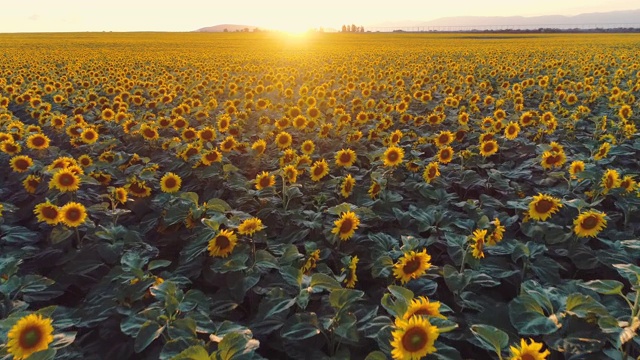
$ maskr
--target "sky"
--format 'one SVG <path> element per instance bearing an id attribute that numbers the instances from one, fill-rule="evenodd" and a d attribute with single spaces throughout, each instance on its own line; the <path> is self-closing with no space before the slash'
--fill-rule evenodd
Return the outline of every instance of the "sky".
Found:
<path id="1" fill-rule="evenodd" d="M 583 13 L 639 9 L 639 0 L 534 0 L 519 1 L 509 0 L 460 0 L 449 2 L 422 0 L 375 1 L 371 0 L 213 0 L 152 0 L 14 0 L 5 2 L 0 8 L 0 33 L 13 32 L 155 31 L 191 31 L 204 27 L 222 24 L 235 24 L 255 26 L 270 29 L 295 32 L 321 27 L 338 29 L 344 24 L 375 26 L 385 22 L 410 21 L 426 21 L 449 16 L 502 16 L 575 15 Z"/>

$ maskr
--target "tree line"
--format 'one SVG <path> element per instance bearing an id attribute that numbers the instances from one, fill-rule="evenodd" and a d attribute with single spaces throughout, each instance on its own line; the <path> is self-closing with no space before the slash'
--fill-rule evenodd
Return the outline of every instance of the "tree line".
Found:
<path id="1" fill-rule="evenodd" d="M 343 25 L 342 24 L 342 28 L 341 32 L 346 33 L 356 33 L 365 32 L 365 30 L 363 26 L 356 26 L 355 24 L 349 25 L 345 25 L 347 24 Z"/>

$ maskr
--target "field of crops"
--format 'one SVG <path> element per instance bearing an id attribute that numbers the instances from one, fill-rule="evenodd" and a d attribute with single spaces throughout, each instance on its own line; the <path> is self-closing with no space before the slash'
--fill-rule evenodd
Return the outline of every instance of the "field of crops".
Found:
<path id="1" fill-rule="evenodd" d="M 332 34 L 292 37 L 266 33 L 222 34 L 77 34 L 0 34 L 0 206 L 0 359 L 366 359 L 634 359 L 640 355 L 640 243 L 639 198 L 640 42 L 639 35 Z"/>

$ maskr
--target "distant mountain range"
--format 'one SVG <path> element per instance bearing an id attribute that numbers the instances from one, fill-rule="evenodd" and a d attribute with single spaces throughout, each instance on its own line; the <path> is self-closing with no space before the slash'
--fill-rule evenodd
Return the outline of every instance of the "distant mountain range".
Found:
<path id="1" fill-rule="evenodd" d="M 230 32 L 252 31 L 258 27 L 254 26 L 247 25 L 227 24 L 221 24 L 219 25 L 211 26 L 202 28 L 194 31 L 197 32 Z"/>
<path id="2" fill-rule="evenodd" d="M 480 27 L 503 26 L 532 27 L 553 27 L 559 25 L 565 26 L 570 25 L 580 26 L 589 25 L 607 27 L 611 24 L 630 25 L 636 25 L 640 24 L 640 9 L 626 11 L 618 11 L 594 13 L 588 13 L 572 16 L 555 15 L 526 17 L 522 16 L 508 16 L 504 17 L 496 16 L 491 17 L 483 16 L 446 17 L 428 21 L 392 21 L 369 25 L 369 28 L 385 28 L 396 27 L 400 28 L 413 27 L 445 26 L 462 27 Z"/>

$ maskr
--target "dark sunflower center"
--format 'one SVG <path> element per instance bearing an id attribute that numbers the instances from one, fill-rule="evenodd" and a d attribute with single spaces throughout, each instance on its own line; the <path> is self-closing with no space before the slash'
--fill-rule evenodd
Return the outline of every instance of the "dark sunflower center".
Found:
<path id="1" fill-rule="evenodd" d="M 268 187 L 270 184 L 270 180 L 268 176 L 263 176 L 262 178 L 261 176 L 259 183 L 261 187 Z"/>
<path id="2" fill-rule="evenodd" d="M 340 155 L 340 161 L 343 163 L 347 163 L 351 162 L 351 155 L 349 153 L 345 152 Z"/>
<path id="3" fill-rule="evenodd" d="M 428 341 L 428 335 L 426 331 L 420 327 L 412 327 L 407 330 L 402 337 L 402 342 L 403 348 L 412 353 L 417 352 L 423 349 L 426 345 Z"/>
<path id="4" fill-rule="evenodd" d="M 34 188 L 35 188 L 39 185 L 39 181 L 35 180 L 29 180 L 28 182 L 28 186 Z"/>
<path id="5" fill-rule="evenodd" d="M 16 167 L 21 170 L 25 170 L 29 167 L 29 163 L 27 160 L 23 159 L 18 159 L 15 163 Z"/>
<path id="6" fill-rule="evenodd" d="M 191 131 L 186 131 L 184 135 L 185 135 L 185 138 L 190 139 L 190 138 L 194 138 L 196 136 L 195 132 Z"/>
<path id="7" fill-rule="evenodd" d="M 217 160 L 218 156 L 216 152 L 212 152 L 212 153 L 207 154 L 206 158 L 210 161 L 213 162 Z"/>
<path id="8" fill-rule="evenodd" d="M 512 126 L 507 129 L 508 134 L 510 134 L 511 135 L 516 133 L 516 128 Z"/>
<path id="9" fill-rule="evenodd" d="M 583 220 L 581 224 L 582 228 L 586 230 L 590 230 L 596 228 L 599 223 L 599 221 L 598 217 L 594 215 L 590 215 L 590 216 Z"/>
<path id="10" fill-rule="evenodd" d="M 537 201 L 534 206 L 536 211 L 539 213 L 544 214 L 548 212 L 554 207 L 554 203 L 551 201 L 544 199 Z"/>
<path id="11" fill-rule="evenodd" d="M 170 177 L 168 178 L 167 178 L 165 182 L 165 186 L 168 188 L 174 188 L 177 184 L 176 178 Z"/>
<path id="12" fill-rule="evenodd" d="M 282 144 L 287 144 L 288 142 L 288 138 L 285 136 L 281 136 L 279 139 L 279 143 Z"/>
<path id="13" fill-rule="evenodd" d="M 416 258 L 413 258 L 406 263 L 403 268 L 403 272 L 406 274 L 411 274 L 418 270 L 419 269 L 421 264 L 420 259 Z"/>
<path id="14" fill-rule="evenodd" d="M 320 176 L 324 171 L 324 167 L 321 165 L 319 165 L 315 167 L 313 172 L 315 176 Z"/>
<path id="15" fill-rule="evenodd" d="M 205 140 L 211 140 L 213 137 L 213 133 L 209 131 L 207 131 L 202 133 L 202 139 Z"/>
<path id="16" fill-rule="evenodd" d="M 155 136 L 155 132 L 151 129 L 145 129 L 144 133 L 146 137 L 149 137 L 150 138 Z"/>
<path id="17" fill-rule="evenodd" d="M 230 241 L 227 237 L 223 235 L 219 235 L 216 240 L 216 244 L 220 250 L 222 250 L 226 249 L 230 246 L 231 242 Z"/>
<path id="18" fill-rule="evenodd" d="M 195 148 L 190 148 L 185 152 L 186 156 L 191 157 L 189 156 L 193 156 L 198 153 L 198 150 Z M 229 147 L 228 145 L 227 147 Z"/>
<path id="19" fill-rule="evenodd" d="M 424 307 L 417 310 L 412 314 L 417 315 L 433 315 L 433 314 L 428 308 Z"/>
<path id="20" fill-rule="evenodd" d="M 533 360 L 537 359 L 533 355 L 526 353 L 520 356 L 521 360 Z"/>
<path id="21" fill-rule="evenodd" d="M 19 341 L 21 348 L 29 349 L 35 347 L 39 343 L 42 338 L 42 333 L 39 327 L 31 327 L 24 330 L 21 335 Z"/>
<path id="22" fill-rule="evenodd" d="M 350 192 L 352 188 L 352 186 L 351 182 L 346 182 L 344 188 L 344 189 L 346 192 Z"/>
<path id="23" fill-rule="evenodd" d="M 39 137 L 34 137 L 32 140 L 32 144 L 37 147 L 43 146 L 45 143 L 45 141 L 43 137 L 41 137 L 37 136 Z"/>
<path id="24" fill-rule="evenodd" d="M 606 180 L 605 184 L 607 188 L 612 188 L 614 185 L 615 184 L 613 176 L 608 176 L 606 179 Z"/>
<path id="25" fill-rule="evenodd" d="M 451 154 L 449 150 L 448 149 L 441 151 L 441 158 L 444 160 L 446 160 L 450 158 Z"/>
<path id="26" fill-rule="evenodd" d="M 49 219 L 56 219 L 58 215 L 58 210 L 52 207 L 48 206 L 43 208 L 42 209 L 42 214 L 44 218 Z"/>
<path id="27" fill-rule="evenodd" d="M 399 155 L 397 151 L 392 151 L 387 155 L 387 159 L 391 162 L 394 162 L 398 160 L 399 159 Z"/>
<path id="28" fill-rule="evenodd" d="M 73 175 L 69 174 L 62 174 L 59 178 L 60 184 L 62 184 L 64 186 L 70 186 L 74 184 L 75 182 L 75 178 Z"/>
<path id="29" fill-rule="evenodd" d="M 483 147 L 484 152 L 491 152 L 494 148 L 494 147 L 493 143 L 485 143 L 485 145 Z"/>
<path id="30" fill-rule="evenodd" d="M 441 144 L 447 143 L 449 139 L 448 135 L 444 134 L 439 136 L 439 141 Z"/>
<path id="31" fill-rule="evenodd" d="M 353 227 L 353 224 L 352 219 L 348 218 L 345 218 L 342 223 L 340 227 L 340 232 L 341 234 L 345 234 L 351 231 Z"/>
<path id="32" fill-rule="evenodd" d="M 554 155 L 547 157 L 547 164 L 548 164 L 552 165 L 557 163 L 558 161 L 559 163 L 559 156 Z"/>
<path id="33" fill-rule="evenodd" d="M 65 212 L 65 216 L 67 219 L 68 220 L 73 222 L 77 221 L 81 218 L 81 214 L 80 210 L 75 208 L 71 208 Z"/>
<path id="34" fill-rule="evenodd" d="M 94 138 L 95 136 L 95 134 L 91 131 L 86 131 L 84 135 L 85 139 L 89 139 L 90 140 Z"/>
<path id="35" fill-rule="evenodd" d="M 428 171 L 428 175 L 431 179 L 432 178 L 436 176 L 436 169 L 434 167 L 430 167 Z"/>
<path id="36" fill-rule="evenodd" d="M 397 135 L 393 135 L 391 139 L 391 140 L 393 143 L 397 143 L 399 140 L 399 136 Z"/>

